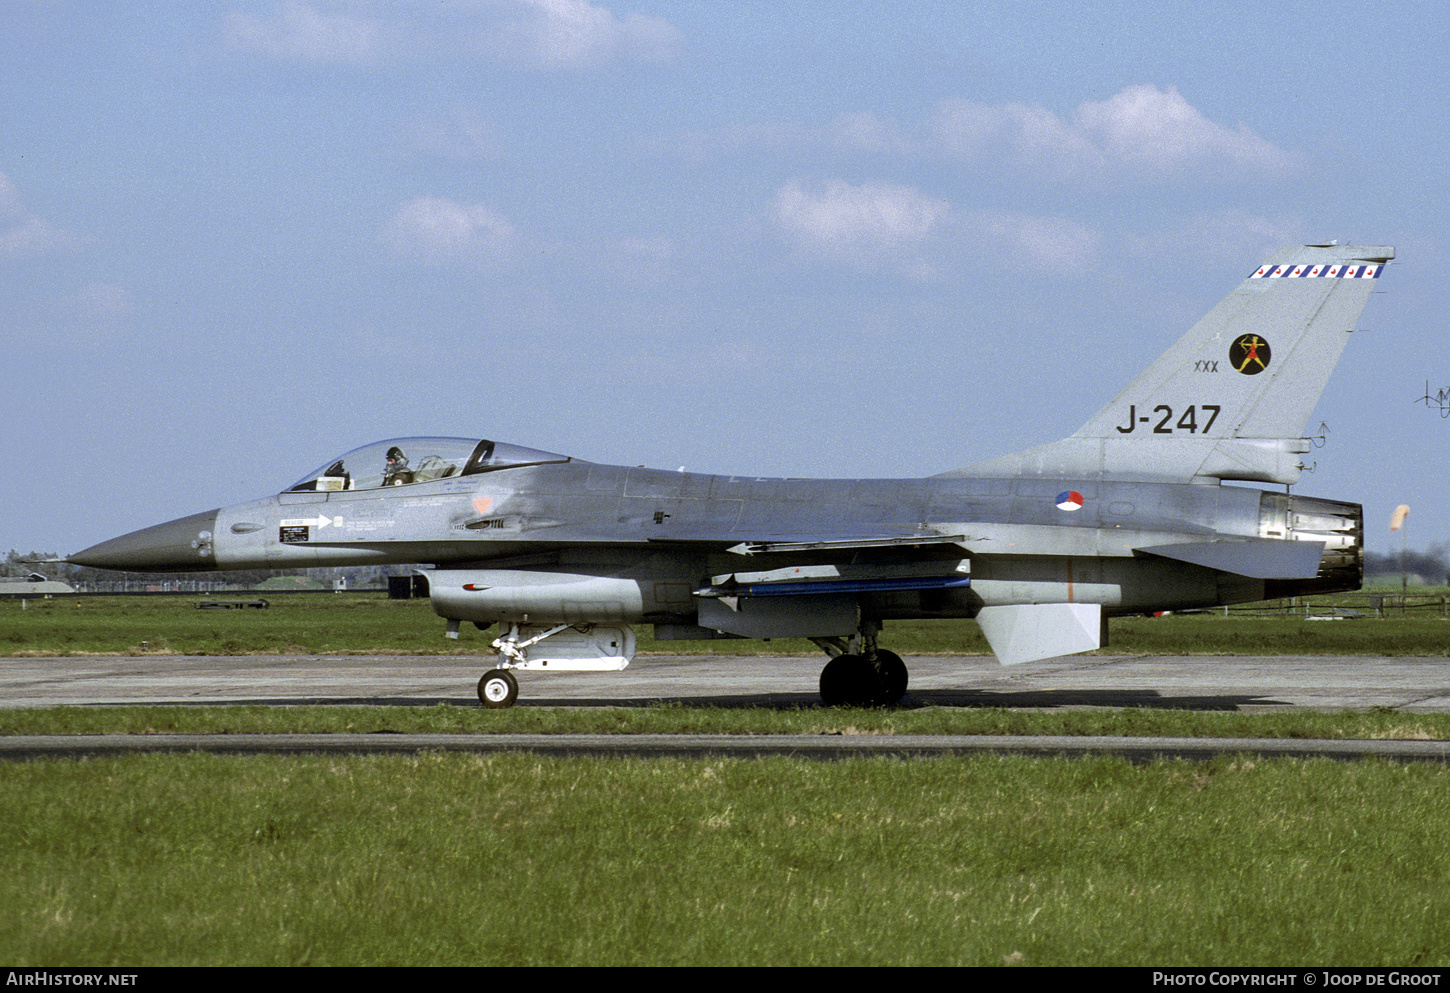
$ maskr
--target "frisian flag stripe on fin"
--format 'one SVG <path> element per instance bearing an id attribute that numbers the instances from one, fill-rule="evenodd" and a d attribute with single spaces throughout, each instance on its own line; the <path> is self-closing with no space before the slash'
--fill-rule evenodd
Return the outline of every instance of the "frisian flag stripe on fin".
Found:
<path id="1" fill-rule="evenodd" d="M 1384 268 L 1384 264 L 1352 265 L 1330 265 L 1321 263 L 1313 266 L 1305 264 L 1295 265 L 1262 266 L 1249 278 L 1378 278 Z"/>
<path id="2" fill-rule="evenodd" d="M 1071 437 L 947 474 L 1162 480 L 1225 479 L 1292 484 L 1298 479 L 1305 427 L 1393 248 L 1359 246 L 1306 246 L 1281 248 Z"/>

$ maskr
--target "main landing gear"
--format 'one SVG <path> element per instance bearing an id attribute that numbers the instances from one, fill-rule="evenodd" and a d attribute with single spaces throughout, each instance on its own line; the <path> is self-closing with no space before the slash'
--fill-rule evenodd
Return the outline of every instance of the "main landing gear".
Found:
<path id="1" fill-rule="evenodd" d="M 832 657 L 820 674 L 820 691 L 823 703 L 827 706 L 881 707 L 897 703 L 905 694 L 908 683 L 908 669 L 899 655 L 876 647 L 876 633 L 880 626 L 867 622 L 862 625 L 862 631 L 847 642 L 837 638 L 816 638 L 810 639 Z"/>

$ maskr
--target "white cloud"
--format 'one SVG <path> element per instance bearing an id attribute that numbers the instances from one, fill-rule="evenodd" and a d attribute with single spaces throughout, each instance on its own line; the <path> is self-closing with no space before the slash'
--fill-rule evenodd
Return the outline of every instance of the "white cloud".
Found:
<path id="1" fill-rule="evenodd" d="M 921 252 L 929 238 L 947 222 L 951 208 L 947 201 L 929 197 L 910 187 L 881 182 L 853 185 L 841 180 L 828 180 L 821 189 L 808 189 L 800 179 L 792 179 L 778 189 L 769 217 L 776 228 L 799 252 L 868 268 L 886 266 L 914 279 L 931 279 L 935 271 Z"/>
<path id="2" fill-rule="evenodd" d="M 1136 84 L 1105 100 L 1084 102 L 1066 117 L 1039 105 L 1012 103 L 993 105 L 960 98 L 941 100 L 926 121 L 906 124 L 865 111 L 845 113 L 815 128 L 797 123 L 764 123 L 677 134 L 655 146 L 657 153 L 698 160 L 765 150 L 778 154 L 811 155 L 825 148 L 845 156 L 884 155 L 905 159 L 943 159 L 1061 181 L 1109 182 L 1120 177 L 1135 181 L 1180 177 L 1213 169 L 1213 175 L 1282 175 L 1296 168 L 1296 158 L 1241 125 L 1231 128 L 1207 119 L 1176 90 Z"/>
<path id="3" fill-rule="evenodd" d="M 1290 157 L 1242 125 L 1233 130 L 1210 121 L 1188 103 L 1174 87 L 1163 92 L 1150 85 L 1129 86 L 1105 102 L 1080 104 L 1075 114 L 1075 125 L 1110 161 L 1142 165 L 1152 170 L 1166 172 L 1209 159 L 1224 159 L 1248 169 L 1273 172 L 1285 169 Z"/>
<path id="4" fill-rule="evenodd" d="M 13 182 L 4 174 L 0 172 L 0 258 L 20 259 L 76 250 L 84 245 L 85 239 L 55 227 L 48 221 L 28 211 L 25 207 Z"/>
<path id="5" fill-rule="evenodd" d="M 1240 124 L 1235 130 L 1211 121 L 1189 104 L 1174 87 L 1162 91 L 1151 85 L 1129 86 L 1105 101 L 1081 103 L 1069 119 L 1042 107 L 1017 104 L 991 106 L 960 99 L 941 101 L 928 127 L 939 149 L 949 157 L 965 160 L 999 158 L 1010 164 L 1035 166 L 1057 177 L 1101 176 L 1126 172 L 1136 175 L 1169 176 L 1208 164 L 1224 164 L 1255 173 L 1283 173 L 1292 167 L 1294 158 Z"/>
<path id="6" fill-rule="evenodd" d="M 585 0 L 475 0 L 440 4 L 435 0 L 381 5 L 358 0 L 286 0 L 265 17 L 234 10 L 225 16 L 225 33 L 233 46 L 279 58 L 318 63 L 368 63 L 399 59 L 480 58 L 505 64 L 550 70 L 586 69 L 619 62 L 667 62 L 683 52 L 683 35 L 666 20 L 635 13 L 621 16 Z"/>
<path id="7" fill-rule="evenodd" d="M 592 67 L 615 60 L 654 62 L 669 61 L 678 55 L 683 46 L 683 37 L 668 21 L 635 13 L 621 18 L 606 9 L 581 0 L 511 0 L 506 6 L 515 8 L 516 13 L 508 24 L 504 54 L 546 68 L 575 68 Z"/>
<path id="8" fill-rule="evenodd" d="M 510 255 L 515 238 L 515 230 L 508 220 L 486 205 L 461 203 L 444 198 L 423 196 L 413 199 L 400 206 L 384 230 L 383 240 L 398 255 L 437 265 L 460 262 L 489 266 L 500 264 Z"/>
<path id="9" fill-rule="evenodd" d="M 369 61 L 378 54 L 380 24 L 377 20 L 340 14 L 324 14 L 313 6 L 293 0 L 288 0 L 270 17 L 265 18 L 239 12 L 229 12 L 225 19 L 226 32 L 231 43 L 240 48 L 283 58 L 314 62 L 360 63 Z"/>
<path id="10" fill-rule="evenodd" d="M 1017 164 L 1047 165 L 1056 174 L 1073 173 L 1100 156 L 1089 142 L 1056 115 L 1044 108 L 1013 103 L 997 107 L 960 99 L 941 101 L 928 127 L 940 150 L 949 158 L 968 160 L 979 158 L 1009 158 Z"/>
<path id="11" fill-rule="evenodd" d="M 946 217 L 949 206 L 946 202 L 925 196 L 910 187 L 880 182 L 854 186 L 842 180 L 829 180 L 819 192 L 808 191 L 799 179 L 793 179 L 780 188 L 776 196 L 772 216 L 777 226 L 793 241 L 828 251 L 839 251 L 862 247 L 894 249 L 919 243 Z"/>

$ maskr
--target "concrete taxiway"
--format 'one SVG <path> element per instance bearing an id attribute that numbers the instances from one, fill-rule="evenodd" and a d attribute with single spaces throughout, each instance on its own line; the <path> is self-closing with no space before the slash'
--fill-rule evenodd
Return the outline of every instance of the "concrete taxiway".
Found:
<path id="1" fill-rule="evenodd" d="M 984 656 L 930 656 L 910 658 L 911 682 L 903 707 L 1115 708 L 1146 707 L 1249 712 L 1386 708 L 1417 713 L 1450 711 L 1450 659 L 1388 657 L 1074 656 L 1005 667 Z M 846 735 L 752 736 L 664 735 L 336 735 L 100 735 L 0 737 L 0 761 L 200 750 L 220 754 L 385 754 L 440 750 L 555 755 L 793 757 L 827 759 L 866 755 L 903 758 L 984 753 L 1067 756 L 1110 754 L 1136 761 L 1249 753 L 1262 756 L 1450 762 L 1450 741 L 1311 741 L 1252 739 Z M 0 658 L 0 708 L 137 704 L 478 705 L 474 687 L 487 662 L 462 656 L 183 656 Z M 664 702 L 692 706 L 817 706 L 820 656 L 641 656 L 626 671 L 613 673 L 520 673 L 520 707 L 644 706 Z"/>
<path id="2" fill-rule="evenodd" d="M 1151 707 L 1248 712 L 1388 708 L 1410 712 L 1450 712 L 1450 659 L 1439 657 L 1294 656 L 1102 656 L 1070 656 L 1003 668 L 990 656 L 922 656 L 907 658 L 911 674 L 905 706 L 1046 708 Z M 476 681 L 492 660 L 461 656 L 190 656 L 148 655 L 0 659 L 0 709 L 63 705 L 186 704 L 477 705 Z M 817 679 L 825 657 L 648 655 L 617 673 L 519 673 L 519 706 L 625 706 L 669 702 L 701 706 L 817 706 Z"/>

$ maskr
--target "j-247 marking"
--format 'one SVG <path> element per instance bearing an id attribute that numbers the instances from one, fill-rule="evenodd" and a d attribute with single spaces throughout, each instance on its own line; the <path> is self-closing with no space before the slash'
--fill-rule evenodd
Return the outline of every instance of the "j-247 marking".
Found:
<path id="1" fill-rule="evenodd" d="M 1176 422 L 1173 421 L 1174 411 L 1172 407 L 1165 405 L 1158 405 L 1153 408 L 1153 415 L 1162 415 L 1151 431 L 1156 434 L 1171 434 L 1177 431 L 1184 431 L 1188 433 L 1206 433 L 1210 430 L 1220 411 L 1221 405 L 1189 405 Z M 1116 427 L 1117 432 L 1125 434 L 1132 433 L 1138 425 L 1150 423 L 1153 418 L 1148 415 L 1136 415 L 1136 405 L 1130 405 L 1127 423 Z M 1199 426 L 1197 413 L 1198 409 L 1208 413 L 1208 421 Z"/>

